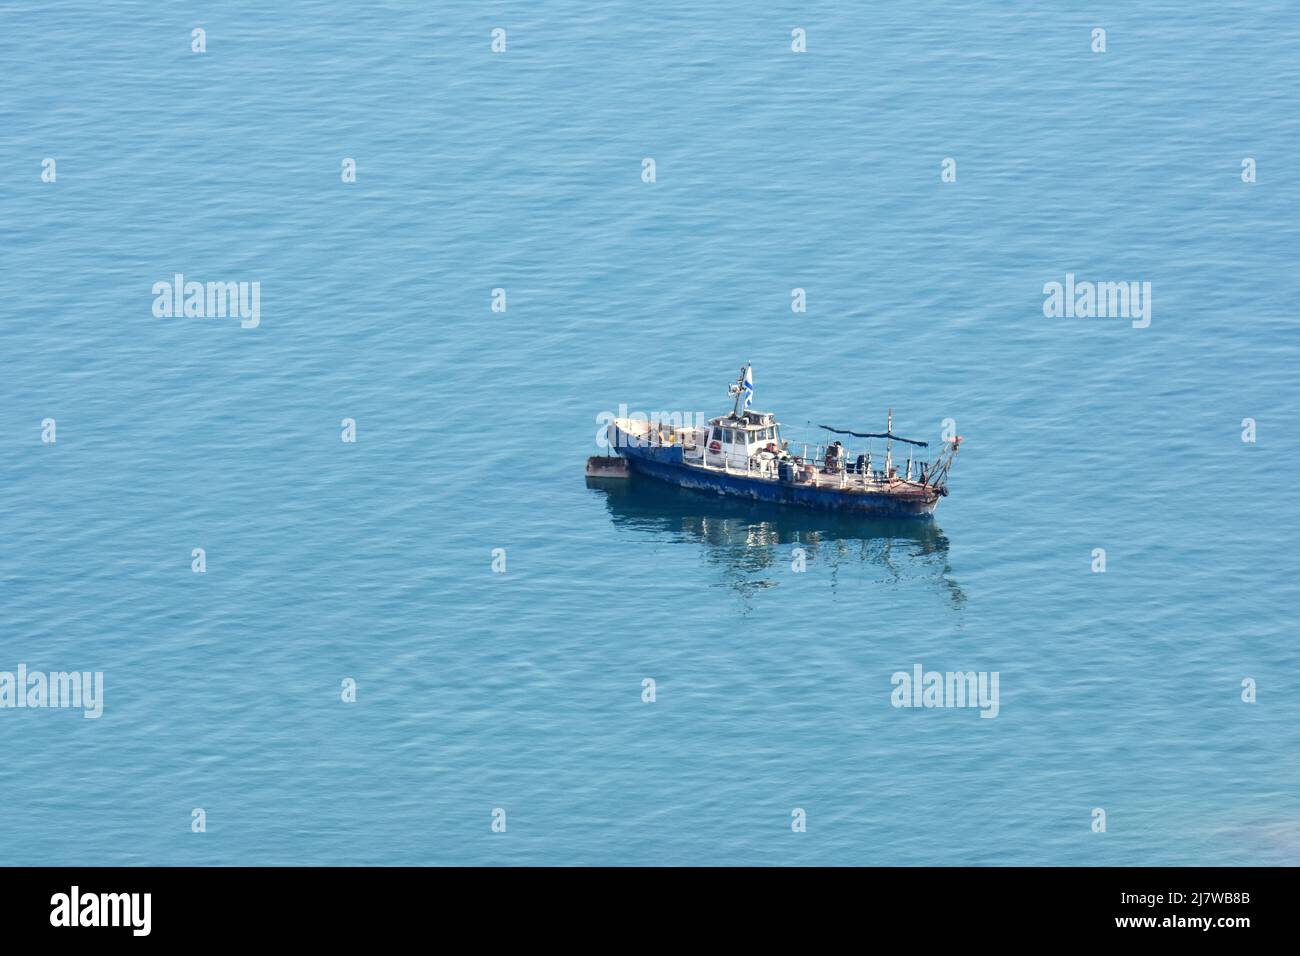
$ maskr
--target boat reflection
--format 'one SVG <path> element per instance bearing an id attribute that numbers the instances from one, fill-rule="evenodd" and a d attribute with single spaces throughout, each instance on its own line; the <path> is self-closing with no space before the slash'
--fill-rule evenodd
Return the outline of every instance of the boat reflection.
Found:
<path id="1" fill-rule="evenodd" d="M 804 549 L 807 562 L 829 568 L 832 589 L 836 588 L 841 567 L 864 564 L 883 572 L 884 581 L 929 577 L 959 606 L 965 597 L 952 577 L 948 559 L 949 541 L 933 520 L 891 519 L 785 507 L 679 488 L 635 474 L 623 479 L 586 478 L 588 487 L 602 496 L 616 528 L 665 534 L 705 545 L 707 561 L 721 569 L 728 583 L 743 593 L 776 586 L 780 575 L 790 571 L 796 547 Z"/>

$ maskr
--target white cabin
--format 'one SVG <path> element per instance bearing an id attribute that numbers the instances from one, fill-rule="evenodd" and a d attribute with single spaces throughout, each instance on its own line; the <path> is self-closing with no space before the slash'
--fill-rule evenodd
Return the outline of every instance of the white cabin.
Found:
<path id="1" fill-rule="evenodd" d="M 707 465 L 722 466 L 725 461 L 731 467 L 745 468 L 750 459 L 770 446 L 778 451 L 781 447 L 780 426 L 776 421 L 773 414 L 747 410 L 737 418 L 730 415 L 710 419 L 706 432 Z"/>

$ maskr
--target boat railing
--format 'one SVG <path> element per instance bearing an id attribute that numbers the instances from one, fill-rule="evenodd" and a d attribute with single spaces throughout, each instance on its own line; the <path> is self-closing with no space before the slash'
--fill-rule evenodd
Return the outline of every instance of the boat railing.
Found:
<path id="1" fill-rule="evenodd" d="M 896 454 L 892 456 L 890 476 L 921 483 L 934 470 L 935 464 L 917 457 Z M 841 444 L 844 451 L 843 468 L 851 473 L 857 473 L 857 459 L 864 456 L 866 467 L 883 480 L 886 455 L 868 445 L 855 450 Z M 822 470 L 829 445 L 823 442 L 807 441 L 787 436 L 785 443 L 790 454 L 797 460 L 814 463 Z M 798 452 L 799 448 L 804 452 L 801 456 Z"/>
<path id="2" fill-rule="evenodd" d="M 706 464 L 712 467 L 721 467 L 726 473 L 739 474 L 744 474 L 748 476 L 776 476 L 777 467 L 775 459 L 759 459 L 757 455 L 716 454 L 708 453 L 704 458 Z"/>
<path id="3" fill-rule="evenodd" d="M 843 468 L 826 470 L 824 460 L 791 456 L 789 460 L 806 475 L 808 466 L 812 466 L 814 479 L 822 487 L 832 482 L 842 488 L 885 488 L 902 481 L 921 482 L 920 470 L 914 470 L 911 480 L 895 466 L 887 476 L 883 468 L 858 471 L 852 463 Z M 777 478 L 778 472 L 778 459 L 760 459 L 756 456 L 708 454 L 685 454 L 685 460 L 690 463 L 721 470 L 725 473 L 753 477 Z M 796 483 L 808 483 L 808 478 L 801 477 Z"/>

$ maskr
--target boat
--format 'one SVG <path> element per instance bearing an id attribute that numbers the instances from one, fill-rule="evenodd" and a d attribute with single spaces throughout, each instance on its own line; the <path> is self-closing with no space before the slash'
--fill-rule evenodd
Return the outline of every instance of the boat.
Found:
<path id="1" fill-rule="evenodd" d="M 940 453 L 933 462 L 918 460 L 912 450 L 903 469 L 894 462 L 893 445 L 896 441 L 915 449 L 929 448 L 929 442 L 893 435 L 893 414 L 890 408 L 885 433 L 871 433 L 820 425 L 825 432 L 887 443 L 882 458 L 865 449 L 854 457 L 840 439 L 802 445 L 801 452 L 782 436 L 782 427 L 772 413 L 753 410 L 753 367 L 747 363 L 727 392 L 735 400 L 731 413 L 711 419 L 705 426 L 693 427 L 653 421 L 641 416 L 614 418 L 607 427 L 608 442 L 619 457 L 625 458 L 631 470 L 681 487 L 791 506 L 838 510 L 900 518 L 931 518 L 939 500 L 948 495 L 948 474 L 961 442 L 960 435 L 944 441 Z"/>

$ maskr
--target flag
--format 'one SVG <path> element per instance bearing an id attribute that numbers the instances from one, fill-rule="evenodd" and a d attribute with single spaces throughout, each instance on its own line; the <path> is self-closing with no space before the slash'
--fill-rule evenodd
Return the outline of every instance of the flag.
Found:
<path id="1" fill-rule="evenodd" d="M 751 407 L 753 396 L 753 388 L 752 367 L 747 364 L 744 371 L 742 387 L 744 394 L 743 404 L 742 408 L 746 410 Z"/>

